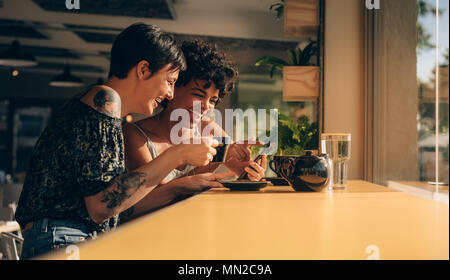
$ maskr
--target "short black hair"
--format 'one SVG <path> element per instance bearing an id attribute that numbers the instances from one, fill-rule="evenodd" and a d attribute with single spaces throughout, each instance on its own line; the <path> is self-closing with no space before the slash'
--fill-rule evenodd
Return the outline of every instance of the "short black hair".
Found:
<path id="1" fill-rule="evenodd" d="M 239 75 L 236 65 L 230 56 L 219 50 L 216 44 L 200 40 L 194 40 L 192 41 L 184 41 L 181 47 L 186 61 L 187 69 L 180 72 L 178 79 L 176 83 L 176 87 L 188 84 L 193 78 L 209 82 L 206 86 L 208 89 L 213 83 L 219 90 L 219 100 L 223 98 L 226 94 L 232 93 Z"/>
<path id="2" fill-rule="evenodd" d="M 141 61 L 145 60 L 149 62 L 149 69 L 154 74 L 167 65 L 171 64 L 171 69 L 177 69 L 184 70 L 186 66 L 185 60 L 182 52 L 171 35 L 162 31 L 158 26 L 141 23 L 135 23 L 124 30 L 116 37 L 111 52 L 111 57 L 109 77 L 115 76 L 120 79 L 125 79 L 128 75 L 129 71 Z"/>

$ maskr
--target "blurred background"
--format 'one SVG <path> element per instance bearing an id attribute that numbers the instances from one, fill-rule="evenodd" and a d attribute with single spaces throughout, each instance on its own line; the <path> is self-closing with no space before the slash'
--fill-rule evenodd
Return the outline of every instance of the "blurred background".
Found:
<path id="1" fill-rule="evenodd" d="M 449 12 L 448 1 L 439 1 L 439 73 L 436 73 L 436 0 L 385 0 L 380 10 L 368 10 L 364 0 L 230 0 L 226 1 L 210 0 L 80 0 L 80 9 L 67 9 L 64 0 L 0 0 L 0 183 L 23 181 L 33 147 L 56 108 L 87 86 L 103 82 L 107 78 L 110 50 L 115 37 L 120 31 L 136 21 L 155 24 L 171 34 L 180 42 L 198 38 L 213 42 L 231 55 L 238 64 L 240 76 L 236 91 L 226 98 L 218 109 L 234 108 L 277 109 L 304 129 L 300 138 L 308 137 L 308 144 L 299 148 L 317 150 L 319 134 L 323 132 L 352 133 L 352 157 L 350 161 L 349 178 L 365 180 L 388 186 L 390 182 L 422 182 L 436 181 L 436 169 L 439 181 L 448 184 L 449 164 L 448 104 L 449 100 L 448 77 L 448 61 L 449 57 L 448 28 Z M 319 52 L 311 58 L 311 64 L 319 68 L 320 78 L 316 83 L 319 92 L 317 97 L 307 99 L 287 98 L 283 92 L 283 74 L 278 70 L 270 78 L 270 67 L 256 67 L 255 63 L 261 56 L 273 56 L 289 61 L 287 51 L 306 46 L 311 40 L 318 42 Z M 303 20 L 308 10 L 301 7 L 313 7 L 316 18 L 312 27 L 289 34 L 286 14 L 281 13 L 279 8 L 295 1 L 307 6 L 291 6 L 299 12 L 297 19 Z M 439 124 L 438 150 L 436 152 L 436 116 Z M 436 104 L 436 76 L 440 77 L 438 87 L 440 94 Z M 19 61 L 10 60 L 12 56 L 19 57 Z"/>
<path id="2" fill-rule="evenodd" d="M 309 116 L 311 122 L 317 121 L 317 102 L 282 102 L 282 75 L 277 71 L 272 79 L 269 75 L 269 68 L 254 66 L 257 59 L 268 54 L 287 59 L 287 51 L 310 39 L 316 40 L 316 32 L 305 34 L 303 38 L 288 39 L 283 36 L 283 21 L 277 18 L 277 12 L 269 9 L 274 0 L 220 1 L 198 0 L 140 0 L 132 1 L 120 0 L 80 1 L 80 10 L 68 10 L 62 0 L 0 0 L 0 54 L 9 51 L 14 47 L 19 49 L 21 54 L 35 61 L 32 66 L 0 66 L 0 170 L 5 174 L 11 174 L 15 181 L 22 182 L 34 144 L 54 111 L 72 96 L 87 86 L 105 81 L 108 73 L 110 49 L 116 35 L 132 23 L 143 22 L 157 25 L 174 36 L 177 41 L 201 39 L 213 42 L 232 56 L 237 63 L 241 74 L 237 89 L 218 109 L 231 108 L 253 108 L 264 109 L 278 108 L 292 117 Z M 65 73 L 67 82 L 58 84 L 54 80 Z"/>

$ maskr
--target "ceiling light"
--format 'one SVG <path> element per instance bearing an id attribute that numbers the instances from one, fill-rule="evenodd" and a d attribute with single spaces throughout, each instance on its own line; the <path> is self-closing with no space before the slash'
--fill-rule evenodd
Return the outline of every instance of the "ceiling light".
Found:
<path id="1" fill-rule="evenodd" d="M 19 70 L 18 70 L 14 68 L 13 69 L 12 67 L 11 72 L 12 77 L 18 77 L 20 73 Z"/>
<path id="2" fill-rule="evenodd" d="M 126 122 L 129 123 L 133 122 L 133 116 L 131 115 L 127 115 L 126 118 Z"/>
<path id="3" fill-rule="evenodd" d="M 21 46 L 19 42 L 20 41 L 14 40 L 10 49 L 1 53 L 0 54 L 0 65 L 6 66 L 19 67 L 29 67 L 36 66 L 38 63 L 35 58 L 34 56 L 22 53 L 21 50 Z"/>
<path id="4" fill-rule="evenodd" d="M 84 86 L 84 84 L 81 78 L 72 75 L 71 72 L 70 66 L 65 66 L 63 74 L 58 75 L 51 80 L 49 84 L 50 86 L 59 87 L 80 87 Z"/>

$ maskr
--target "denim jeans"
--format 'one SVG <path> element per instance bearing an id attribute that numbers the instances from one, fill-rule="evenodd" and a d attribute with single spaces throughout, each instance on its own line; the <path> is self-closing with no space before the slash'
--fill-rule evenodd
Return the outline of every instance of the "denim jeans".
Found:
<path id="1" fill-rule="evenodd" d="M 35 221 L 32 228 L 23 232 L 24 243 L 23 245 L 21 257 L 22 260 L 33 258 L 51 251 L 58 248 L 62 248 L 72 244 L 80 243 L 91 237 L 96 235 L 96 233 L 92 231 L 90 227 L 82 222 L 77 221 L 65 220 L 41 219 L 42 220 Z"/>

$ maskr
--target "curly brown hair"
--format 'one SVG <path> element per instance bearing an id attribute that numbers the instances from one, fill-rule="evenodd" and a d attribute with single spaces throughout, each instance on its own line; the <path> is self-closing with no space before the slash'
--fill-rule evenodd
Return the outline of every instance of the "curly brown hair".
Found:
<path id="1" fill-rule="evenodd" d="M 205 87 L 208 88 L 213 84 L 219 89 L 219 100 L 223 98 L 226 94 L 230 94 L 234 88 L 239 75 L 237 67 L 231 57 L 220 51 L 216 45 L 202 40 L 196 40 L 183 42 L 181 48 L 186 60 L 187 69 L 181 72 L 175 86 L 178 87 L 187 84 L 194 78 L 208 82 Z"/>

